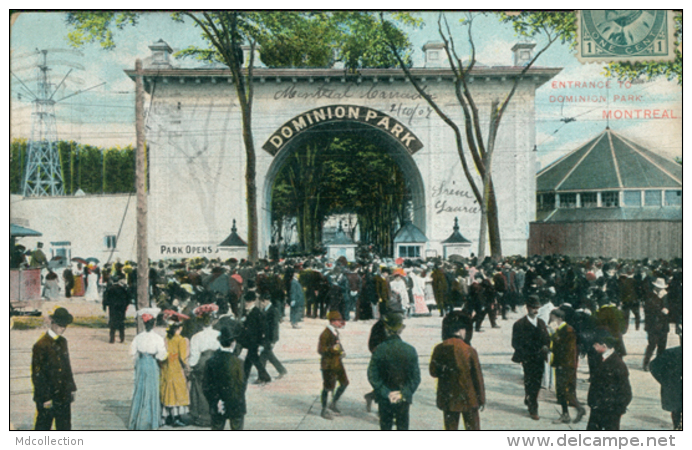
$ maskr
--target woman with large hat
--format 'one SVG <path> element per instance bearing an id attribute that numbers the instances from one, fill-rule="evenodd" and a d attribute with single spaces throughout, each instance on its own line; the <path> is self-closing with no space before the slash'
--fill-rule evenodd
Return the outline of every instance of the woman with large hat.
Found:
<path id="1" fill-rule="evenodd" d="M 187 339 L 181 336 L 182 326 L 182 321 L 189 317 L 171 310 L 166 310 L 163 317 L 168 319 L 169 325 L 165 341 L 168 354 L 167 358 L 161 365 L 161 400 L 163 407 L 163 417 L 165 424 L 178 427 L 187 425 L 180 416 L 187 415 L 190 402 L 185 374 L 188 370 L 189 344 Z"/>
<path id="2" fill-rule="evenodd" d="M 135 385 L 128 423 L 128 430 L 157 430 L 161 425 L 160 373 L 158 361 L 163 361 L 167 358 L 167 354 L 164 339 L 154 331 L 154 327 L 158 308 L 145 308 L 138 311 L 138 315 L 144 323 L 145 331 L 138 334 L 133 340 L 130 351 L 135 360 Z"/>

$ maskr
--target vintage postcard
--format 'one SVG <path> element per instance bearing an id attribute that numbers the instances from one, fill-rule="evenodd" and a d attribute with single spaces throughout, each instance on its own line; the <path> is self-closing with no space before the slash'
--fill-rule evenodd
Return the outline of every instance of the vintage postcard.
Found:
<path id="1" fill-rule="evenodd" d="M 117 11 L 34 11 L 13 13 L 10 23 L 10 233 L 9 426 L 14 445 L 102 445 L 90 430 L 117 432 L 114 441 L 129 443 L 155 434 L 155 442 L 197 445 L 204 430 L 348 431 L 477 429 L 498 431 L 474 439 L 499 445 L 532 445 L 513 431 L 529 430 L 559 446 L 586 430 L 620 430 L 631 445 L 646 442 L 646 432 L 682 429 L 682 11 L 462 11 Z M 603 435 L 583 433 L 576 445 L 592 445 Z M 672 446 L 683 436 L 664 432 Z"/>

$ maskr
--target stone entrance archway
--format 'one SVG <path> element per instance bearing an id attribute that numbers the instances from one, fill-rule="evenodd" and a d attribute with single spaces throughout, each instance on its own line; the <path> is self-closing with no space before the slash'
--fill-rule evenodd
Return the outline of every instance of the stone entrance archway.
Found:
<path id="1" fill-rule="evenodd" d="M 423 147 L 422 143 L 408 128 L 392 117 L 371 108 L 354 105 L 334 105 L 308 111 L 297 116 L 287 122 L 273 133 L 262 148 L 274 156 L 264 179 L 260 196 L 259 221 L 262 235 L 260 241 L 267 248 L 271 240 L 272 187 L 287 158 L 298 150 L 318 133 L 354 133 L 366 137 L 374 144 L 386 151 L 402 172 L 412 199 L 412 222 L 425 234 L 427 226 L 425 187 L 420 171 L 412 155 Z"/>

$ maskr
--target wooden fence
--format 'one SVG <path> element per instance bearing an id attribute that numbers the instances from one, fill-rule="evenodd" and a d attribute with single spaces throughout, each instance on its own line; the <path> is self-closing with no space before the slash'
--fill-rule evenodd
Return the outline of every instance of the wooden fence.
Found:
<path id="1" fill-rule="evenodd" d="M 562 254 L 571 256 L 590 257 L 600 256 L 627 259 L 641 259 L 646 257 L 654 259 L 670 259 L 682 256 L 682 221 L 608 221 L 606 222 L 594 222 L 530 223 L 530 233 L 528 245 L 528 255 L 536 255 Z"/>

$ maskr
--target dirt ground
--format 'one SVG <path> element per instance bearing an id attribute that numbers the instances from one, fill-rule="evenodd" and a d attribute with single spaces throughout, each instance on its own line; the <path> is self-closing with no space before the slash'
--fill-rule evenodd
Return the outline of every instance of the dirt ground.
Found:
<path id="1" fill-rule="evenodd" d="M 294 329 L 285 321 L 280 326 L 281 338 L 274 351 L 288 370 L 288 376 L 263 386 L 252 385 L 256 375 L 253 369 L 247 392 L 247 410 L 245 428 L 251 430 L 377 430 L 379 422 L 375 407 L 371 413 L 366 411 L 363 395 L 371 390 L 365 374 L 370 357 L 367 344 L 370 329 L 374 322 L 348 322 L 341 335 L 346 354 L 345 366 L 351 383 L 339 403 L 343 414 L 330 422 L 320 417 L 319 395 L 321 388 L 321 377 L 316 349 L 318 337 L 327 321 L 306 318 L 301 329 Z M 73 430 L 124 430 L 128 419 L 134 377 L 133 362 L 127 351 L 136 329 L 128 327 L 125 344 L 108 344 L 108 329 L 70 326 L 65 334 L 69 344 L 72 365 L 78 390 L 73 409 Z M 474 334 L 472 345 L 478 350 L 486 386 L 487 404 L 480 416 L 482 430 L 585 430 L 588 416 L 579 424 L 557 425 L 551 422 L 561 414 L 553 390 L 543 389 L 539 397 L 541 421 L 531 421 L 523 403 L 522 367 L 511 362 L 511 326 L 523 313 L 510 313 L 508 321 L 499 321 L 501 329 L 491 329 L 486 325 L 483 333 Z M 625 358 L 635 396 L 622 422 L 622 430 L 672 430 L 670 415 L 661 409 L 659 386 L 650 374 L 642 371 L 641 364 L 647 337 L 643 329 L 635 331 L 633 324 L 624 339 L 629 355 Z M 418 350 L 422 381 L 411 406 L 411 430 L 442 430 L 442 413 L 436 408 L 436 382 L 427 372 L 432 349 L 440 340 L 440 316 L 408 318 L 402 338 Z M 31 348 L 45 328 L 10 330 L 10 421 L 17 430 L 32 429 L 35 412 L 30 375 Z M 57 305 L 65 307 L 77 317 L 105 316 L 99 303 L 88 303 L 81 299 L 66 299 L 56 302 L 38 302 L 31 306 L 44 311 L 44 317 Z M 578 398 L 585 403 L 588 389 L 586 362 L 581 360 L 578 375 Z M 679 345 L 678 337 L 670 333 L 669 347 Z M 271 376 L 278 374 L 273 367 L 268 367 Z M 187 426 L 176 430 L 195 429 Z"/>

